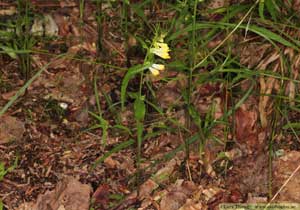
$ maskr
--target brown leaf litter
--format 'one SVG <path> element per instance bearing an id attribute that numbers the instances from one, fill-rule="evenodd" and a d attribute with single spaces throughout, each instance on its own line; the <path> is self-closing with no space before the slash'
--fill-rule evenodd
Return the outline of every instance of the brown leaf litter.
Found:
<path id="1" fill-rule="evenodd" d="M 0 117 L 0 145 L 3 144 L 10 142 L 17 141 L 21 140 L 25 131 L 25 127 L 24 123 L 17 118 L 8 115 L 4 115 Z"/>
<path id="2" fill-rule="evenodd" d="M 286 202 L 300 202 L 300 173 L 299 169 L 300 163 L 300 152 L 298 151 L 291 151 L 274 161 L 273 170 L 274 174 L 273 179 L 273 195 L 278 192 L 279 189 L 280 191 L 279 195 L 275 198 L 275 201 Z"/>
<path id="3" fill-rule="evenodd" d="M 99 143 L 99 132 L 78 134 L 78 130 L 88 125 L 89 117 L 86 111 L 90 105 L 95 106 L 95 98 L 87 98 L 92 95 L 91 88 L 86 86 L 88 77 L 101 68 L 88 65 L 83 73 L 79 63 L 70 60 L 77 55 L 87 55 L 94 60 L 96 52 L 96 41 L 97 34 L 95 18 L 90 15 L 95 8 L 88 1 L 84 10 L 84 26 L 77 25 L 80 14 L 77 3 L 67 0 L 56 3 L 47 3 L 35 0 L 32 2 L 40 9 L 48 6 L 58 8 L 53 17 L 59 29 L 59 36 L 67 39 L 66 46 L 69 57 L 56 60 L 47 70 L 29 89 L 29 93 L 22 100 L 22 111 L 4 116 L 0 120 L 0 147 L 5 163 L 20 152 L 20 165 L 0 183 L 0 192 L 6 206 L 12 208 L 23 200 L 33 200 L 37 197 L 36 202 L 25 203 L 17 210 L 46 210 L 53 209 L 57 210 L 88 209 L 90 203 L 98 204 L 100 209 L 106 209 L 111 205 L 110 194 L 116 192 L 127 197 L 115 209 L 128 209 L 140 202 L 140 210 L 151 208 L 165 210 L 185 210 L 216 209 L 220 202 L 235 202 L 266 201 L 268 177 L 268 155 L 266 151 L 266 138 L 269 134 L 268 125 L 273 103 L 270 94 L 278 93 L 279 84 L 276 78 L 261 75 L 259 82 L 261 95 L 258 99 L 250 96 L 234 113 L 234 118 L 228 120 L 234 122 L 234 133 L 228 139 L 237 143 L 236 148 L 224 152 L 234 164 L 228 169 L 226 178 L 214 172 L 212 167 L 220 152 L 226 148 L 224 134 L 224 126 L 217 127 L 211 132 L 225 144 L 215 145 L 212 139 L 208 138 L 205 150 L 207 157 L 207 165 L 192 153 L 189 161 L 193 182 L 180 179 L 185 175 L 179 169 L 183 160 L 183 153 L 162 165 L 145 173 L 154 174 L 141 185 L 139 197 L 134 189 L 129 189 L 130 181 L 128 177 L 134 174 L 134 152 L 127 150 L 112 155 L 92 173 L 88 170 L 91 162 L 118 143 L 122 142 L 122 138 L 110 139 L 105 150 Z M 186 120 L 181 93 L 187 84 L 185 75 L 167 71 L 166 75 L 179 78 L 178 82 L 171 81 L 161 86 L 155 79 L 151 78 L 157 91 L 158 104 L 165 110 L 172 106 L 178 109 L 172 117 L 177 118 L 181 124 L 185 124 Z M 270 44 L 252 44 L 246 40 L 244 48 L 240 49 L 241 63 L 246 66 L 258 70 L 270 70 L 276 73 L 280 71 L 279 51 L 274 52 Z M 215 105 L 214 119 L 219 119 L 224 113 L 223 107 L 228 105 L 226 91 L 222 84 L 210 83 L 196 87 L 192 97 L 193 104 L 202 117 L 208 113 L 211 106 Z M 154 160 L 158 160 L 182 143 L 184 139 L 172 134 L 167 134 L 145 141 L 143 157 L 152 159 L 143 163 L 146 167 Z M 103 23 L 103 42 L 109 57 L 123 66 L 125 58 L 123 39 L 119 39 L 117 24 Z M 294 150 L 274 162 L 274 189 L 275 193 L 291 175 L 294 169 L 298 167 L 300 155 Z M 45 121 L 40 116 L 42 110 L 41 105 L 32 106 L 42 95 L 46 101 L 51 99 L 68 104 L 69 114 L 65 116 L 64 123 L 56 122 L 52 119 Z M 278 200 L 299 202 L 299 177 L 297 172 L 279 195 Z M 122 79 L 101 72 L 98 84 L 108 95 L 121 85 L 117 82 Z M 283 54 L 289 55 L 292 65 L 291 78 L 298 79 L 299 55 L 287 48 Z M 289 81 L 286 91 L 290 104 L 294 105 L 298 86 L 293 81 Z M 50 60 L 40 55 L 33 55 L 34 66 L 41 67 Z M 130 104 L 122 116 L 127 127 L 132 124 L 132 114 Z M 77 179 L 69 177 L 58 182 L 65 174 L 79 177 L 85 182 L 93 184 L 95 190 L 91 201 L 90 197 L 92 190 L 89 185 L 80 183 Z M 228 1 L 217 0 L 211 2 L 208 7 L 218 8 L 228 5 Z M 7 100 L 14 94 L 14 89 L 1 94 L 2 99 Z M 0 15 L 12 13 L 14 9 L 0 10 Z M 29 121 L 23 109 L 33 112 Z M 73 120 L 79 122 L 75 128 L 70 127 Z M 113 9 L 105 12 L 113 19 Z M 101 105 L 105 104 L 103 95 L 99 94 Z M 60 49 L 54 49 L 53 54 L 63 53 Z M 295 0 L 293 4 L 296 9 L 299 2 Z M 54 44 L 59 45 L 64 41 L 60 40 Z M 170 18 L 165 14 L 159 14 L 165 18 Z M 154 6 L 159 9 L 158 2 Z M 243 90 L 250 86 L 245 85 Z"/>
<path id="4" fill-rule="evenodd" d="M 58 183 L 53 191 L 47 191 L 44 195 L 39 195 L 36 202 L 26 203 L 22 204 L 17 210 L 75 210 L 88 210 L 90 203 L 90 193 L 92 192 L 92 188 L 89 185 L 81 183 L 72 177 L 67 177 Z"/>

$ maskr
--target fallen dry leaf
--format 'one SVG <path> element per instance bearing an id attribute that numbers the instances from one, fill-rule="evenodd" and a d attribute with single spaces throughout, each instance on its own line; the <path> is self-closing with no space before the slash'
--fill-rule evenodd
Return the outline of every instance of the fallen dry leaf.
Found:
<path id="1" fill-rule="evenodd" d="M 77 107 L 84 103 L 86 100 L 82 86 L 84 83 L 84 76 L 81 74 L 76 66 L 74 66 L 72 70 L 68 71 L 60 72 L 56 74 L 50 78 L 46 78 L 48 79 L 40 82 L 44 84 L 44 86 L 50 87 L 49 88 L 50 93 L 43 98 L 48 99 L 50 98 L 59 101 L 66 102 L 72 104 L 73 107 Z"/>
<path id="2" fill-rule="evenodd" d="M 266 152 L 260 152 L 260 154 L 255 154 L 250 155 L 240 158 L 234 162 L 234 166 L 232 170 L 228 173 L 228 177 L 226 180 L 226 185 L 231 189 L 232 195 L 230 196 L 232 201 L 239 201 L 243 200 L 243 195 L 247 195 L 248 193 L 252 193 L 254 197 L 262 194 L 266 194 L 268 191 L 268 156 Z"/>
<path id="3" fill-rule="evenodd" d="M 168 82 L 164 87 L 160 88 L 157 92 L 157 99 L 162 108 L 168 108 L 171 106 L 176 104 L 177 105 L 181 103 L 180 99 L 181 97 L 180 91 L 178 90 L 176 82 Z"/>
<path id="4" fill-rule="evenodd" d="M 99 186 L 98 187 L 94 193 L 92 197 L 93 199 L 93 203 L 98 205 L 105 206 L 108 204 L 109 200 L 109 189 L 110 189 L 109 185 L 105 184 Z"/>
<path id="5" fill-rule="evenodd" d="M 16 140 L 20 140 L 22 138 L 23 134 L 25 131 L 25 127 L 23 122 L 22 122 L 18 119 L 17 118 L 6 115 L 0 117 L 0 144 L 8 143 L 8 142 Z"/>
<path id="6" fill-rule="evenodd" d="M 8 100 L 18 92 L 15 90 L 5 93 L 1 94 L 1 95 L 4 100 Z"/>
<path id="7" fill-rule="evenodd" d="M 141 199 L 145 198 L 150 195 L 153 191 L 159 187 L 159 185 L 151 179 L 148 179 L 147 181 L 142 184 L 140 188 L 140 192 L 139 196 Z"/>
<path id="8" fill-rule="evenodd" d="M 143 201 L 140 210 L 146 209 L 151 203 L 151 199 L 150 196 L 154 190 L 156 190 L 159 186 L 159 184 L 161 184 L 169 180 L 170 175 L 172 174 L 179 161 L 176 157 L 170 161 L 164 167 L 157 171 L 155 175 L 142 184 L 140 188 L 140 194 L 138 199 Z M 124 201 L 124 203 L 127 202 L 131 203 L 132 202 L 137 200 L 137 191 L 133 191 Z M 116 209 L 120 209 L 122 205 L 121 205 L 116 208 Z"/>
<path id="9" fill-rule="evenodd" d="M 111 157 L 109 157 L 105 159 L 104 162 L 105 166 L 107 166 L 109 168 L 116 168 L 120 165 L 119 161 L 116 160 Z"/>
<path id="10" fill-rule="evenodd" d="M 177 159 L 173 159 L 167 163 L 166 166 L 159 170 L 152 178 L 155 182 L 160 183 L 164 182 L 164 181 L 168 180 L 168 179 L 173 172 L 175 168 L 176 164 L 177 166 L 178 161 Z"/>
<path id="11" fill-rule="evenodd" d="M 187 204 L 185 204 L 178 210 L 201 210 L 203 209 L 203 205 L 200 203 L 196 203 L 194 202 L 190 199 L 188 199 L 186 203 Z"/>
<path id="12" fill-rule="evenodd" d="M 259 77 L 260 87 L 260 95 L 259 106 L 258 106 L 260 117 L 261 125 L 263 128 L 267 128 L 268 122 L 267 118 L 268 114 L 272 109 L 272 107 L 269 102 L 270 98 L 269 94 L 270 95 L 275 85 L 276 81 L 274 77 L 267 77 L 265 80 L 264 76 Z M 257 67 L 257 69 L 265 70 L 268 66 L 269 65 L 274 62 L 278 62 L 274 65 L 273 70 L 275 72 L 279 69 L 280 65 L 278 61 L 279 57 L 279 53 L 275 51 L 275 52 L 271 54 L 260 62 Z"/>
<path id="13" fill-rule="evenodd" d="M 296 82 L 291 80 L 287 82 L 289 83 L 288 84 L 286 88 L 286 94 L 288 95 L 290 104 L 291 106 L 295 106 L 295 99 L 297 91 L 297 83 L 294 83 Z M 293 64 L 292 67 L 291 75 L 294 80 L 296 80 L 298 79 L 300 63 L 300 56 L 298 53 L 295 57 L 292 52 L 289 59 L 291 59 Z"/>
<path id="14" fill-rule="evenodd" d="M 220 192 L 221 192 L 221 189 L 216 187 L 211 187 L 213 188 L 206 189 L 205 188 L 202 192 L 204 196 L 204 199 L 207 201 L 211 200 L 212 198 Z"/>
<path id="15" fill-rule="evenodd" d="M 169 188 L 171 189 L 167 190 L 169 191 L 162 199 L 160 203 L 160 208 L 164 210 L 177 210 L 181 208 L 186 202 L 187 200 L 193 193 L 197 188 L 193 182 L 185 181 L 181 180 L 177 180 L 175 184 Z"/>
<path id="16" fill-rule="evenodd" d="M 258 146 L 258 138 L 257 125 L 257 121 L 258 115 L 256 110 L 255 109 L 251 109 L 246 105 L 244 104 L 236 111 L 235 116 L 235 123 L 236 139 L 242 148 L 242 149 L 252 151 Z"/>
<path id="17" fill-rule="evenodd" d="M 298 0 L 294 0 L 293 2 L 292 9 L 295 11 L 299 11 L 300 9 L 300 1 Z"/>
<path id="18" fill-rule="evenodd" d="M 187 198 L 188 198 L 186 194 L 182 192 L 171 192 L 162 198 L 160 205 L 160 208 L 166 210 L 178 210 L 185 202 Z"/>
<path id="19" fill-rule="evenodd" d="M 287 154 L 274 161 L 274 166 L 273 170 L 274 172 L 273 183 L 274 189 L 274 193 L 276 193 L 279 189 L 286 181 L 300 164 L 300 152 L 298 151 L 292 151 Z M 294 174 L 294 175 L 286 185 L 279 194 L 279 196 L 274 200 L 284 202 L 282 201 L 289 202 L 300 202 L 300 173 L 298 170 L 298 172 Z"/>
<path id="20" fill-rule="evenodd" d="M 24 204 L 19 207 L 18 210 L 64 210 L 62 209 L 69 210 L 88 210 L 90 202 L 90 194 L 92 190 L 90 186 L 85 184 L 82 184 L 73 177 L 68 177 L 63 180 L 57 184 L 56 188 L 52 191 L 48 191 L 44 194 L 39 196 L 35 204 L 34 205 L 30 204 Z"/>
<path id="21" fill-rule="evenodd" d="M 244 66 L 245 64 L 248 68 L 252 68 L 256 66 L 260 63 L 268 49 L 270 49 L 271 45 L 269 44 L 251 43 L 247 43 L 247 45 L 243 46 L 240 53 L 240 61 Z"/>

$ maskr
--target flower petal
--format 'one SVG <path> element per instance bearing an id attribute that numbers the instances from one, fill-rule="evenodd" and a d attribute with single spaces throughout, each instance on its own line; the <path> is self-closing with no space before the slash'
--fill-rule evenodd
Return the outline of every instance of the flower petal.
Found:
<path id="1" fill-rule="evenodd" d="M 170 50 L 167 44 L 166 43 L 162 43 L 158 42 L 156 44 L 160 49 L 161 47 L 164 51 L 168 51 L 169 53 Z"/>
<path id="2" fill-rule="evenodd" d="M 160 75 L 159 74 L 159 70 L 152 67 L 149 67 L 149 69 L 154 76 Z"/>
<path id="3" fill-rule="evenodd" d="M 170 59 L 170 55 L 169 55 L 168 51 L 166 51 L 161 48 L 159 49 L 155 48 L 151 48 L 150 51 L 151 52 L 164 59 Z"/>
<path id="4" fill-rule="evenodd" d="M 162 64 L 153 64 L 152 67 L 160 71 L 161 71 L 165 70 L 165 66 Z"/>

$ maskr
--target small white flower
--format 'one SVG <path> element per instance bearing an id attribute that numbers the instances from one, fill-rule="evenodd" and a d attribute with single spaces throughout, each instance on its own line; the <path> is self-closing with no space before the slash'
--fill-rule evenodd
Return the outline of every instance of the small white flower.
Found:
<path id="1" fill-rule="evenodd" d="M 165 70 L 165 66 L 162 64 L 153 64 L 152 67 L 161 71 Z"/>
<path id="2" fill-rule="evenodd" d="M 160 72 L 158 71 L 162 71 L 165 70 L 165 66 L 162 64 L 152 64 L 151 68 L 150 66 L 149 69 L 154 76 L 160 75 L 159 74 Z"/>
<path id="3" fill-rule="evenodd" d="M 59 105 L 62 109 L 66 110 L 68 108 L 68 104 L 63 102 L 60 102 Z"/>

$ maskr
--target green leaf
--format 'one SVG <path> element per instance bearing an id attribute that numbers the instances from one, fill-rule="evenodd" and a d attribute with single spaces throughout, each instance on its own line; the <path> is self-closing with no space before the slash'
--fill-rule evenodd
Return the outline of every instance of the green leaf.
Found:
<path id="1" fill-rule="evenodd" d="M 281 36 L 265 28 L 254 25 L 240 25 L 239 28 L 244 29 L 248 29 L 248 30 L 261 36 L 273 44 L 273 40 L 274 41 L 278 42 L 288 47 L 292 47 L 294 49 L 299 49 L 294 44 L 285 39 Z M 196 24 L 193 29 L 193 25 L 188 26 L 182 30 L 180 30 L 172 35 L 169 39 L 169 41 L 173 40 L 185 33 L 194 30 L 205 29 L 209 28 L 210 29 L 215 28 L 222 29 L 226 29 L 227 27 L 232 28 L 236 27 L 236 24 L 226 23 L 221 23 L 217 22 L 213 23 L 207 23 L 209 22 L 205 23 L 200 23 Z"/>
<path id="2" fill-rule="evenodd" d="M 264 10 L 265 0 L 259 0 L 259 14 L 260 18 L 265 19 L 264 14 Z"/>
<path id="3" fill-rule="evenodd" d="M 2 180 L 6 174 L 7 172 L 5 169 L 4 163 L 2 162 L 0 162 L 0 181 L 2 181 Z"/>
<path id="4" fill-rule="evenodd" d="M 278 7 L 275 1 L 273 0 L 265 0 L 265 3 L 266 7 L 272 18 L 275 22 L 277 21 L 278 13 L 279 12 Z"/>
<path id="5" fill-rule="evenodd" d="M 195 123 L 198 127 L 201 127 L 201 117 L 198 112 L 195 108 L 195 107 L 191 105 L 189 106 L 188 107 L 189 115 L 191 116 Z"/>
<path id="6" fill-rule="evenodd" d="M 124 3 L 128 5 L 130 5 L 130 1 L 128 0 L 123 0 L 123 4 Z"/>
<path id="7" fill-rule="evenodd" d="M 135 4 L 131 6 L 131 8 L 134 12 L 135 13 L 144 21 L 147 22 L 147 19 L 144 12 L 144 8 L 139 7 L 139 5 Z"/>
<path id="8" fill-rule="evenodd" d="M 179 70 L 180 71 L 189 70 L 190 68 L 186 65 L 185 64 L 183 61 L 177 60 L 172 62 L 171 61 L 168 65 L 168 67 L 169 67 L 173 69 Z"/>
<path id="9" fill-rule="evenodd" d="M 134 103 L 134 109 L 135 119 L 138 121 L 143 121 L 145 116 L 145 109 L 146 111 L 144 100 L 140 97 L 136 98 L 136 99 Z"/>
<path id="10" fill-rule="evenodd" d="M 17 59 L 17 53 L 16 55 L 15 50 L 9 47 L 2 45 L 0 45 L 0 48 L 4 50 L 3 51 L 11 57 L 11 58 L 16 59 Z"/>
<path id="11" fill-rule="evenodd" d="M 18 162 L 18 157 L 16 157 L 16 158 L 13 165 L 10 166 L 6 169 L 5 170 L 5 166 L 3 162 L 0 162 L 0 181 L 2 181 L 5 175 L 10 172 L 14 170 L 17 166 Z"/>
<path id="12" fill-rule="evenodd" d="M 286 46 L 294 48 L 296 47 L 290 42 L 285 39 L 279 35 L 265 28 L 256 26 L 257 25 L 253 25 L 249 27 L 249 30 L 261 36 L 270 41 L 272 41 L 270 40 L 276 41 Z"/>
<path id="13" fill-rule="evenodd" d="M 300 123 L 287 123 L 287 124 L 283 126 L 283 129 L 300 129 Z"/>
<path id="14" fill-rule="evenodd" d="M 148 47 L 148 46 L 145 41 L 141 38 L 137 36 L 135 37 L 137 41 L 141 44 L 142 48 L 146 49 L 147 51 Z"/>
<path id="15" fill-rule="evenodd" d="M 144 71 L 144 70 L 148 69 L 151 65 L 150 64 L 146 64 L 144 65 L 137 65 L 132 67 L 128 69 L 128 71 L 125 76 L 122 82 L 121 89 L 121 104 L 122 110 L 124 110 L 124 106 L 126 97 L 126 92 L 129 81 L 137 74 Z"/>
<path id="16" fill-rule="evenodd" d="M 141 145 L 143 140 L 143 138 L 144 124 L 142 122 L 138 121 L 137 122 L 136 126 L 137 128 L 137 138 L 139 151 L 141 149 Z"/>
<path id="17" fill-rule="evenodd" d="M 124 131 L 130 135 L 132 136 L 133 135 L 131 131 L 128 127 L 118 124 L 116 125 L 114 125 L 113 128 L 118 129 Z"/>
<path id="18" fill-rule="evenodd" d="M 3 204 L 1 199 L 0 202 L 0 210 L 3 210 Z"/>
<path id="19" fill-rule="evenodd" d="M 98 115 L 92 112 L 89 112 L 89 114 L 90 114 L 99 121 L 99 124 L 96 125 L 92 127 L 92 129 L 101 128 L 102 128 L 102 143 L 105 147 L 107 140 L 108 134 L 108 130 L 110 126 L 108 121 L 103 118 L 102 115 Z"/>

